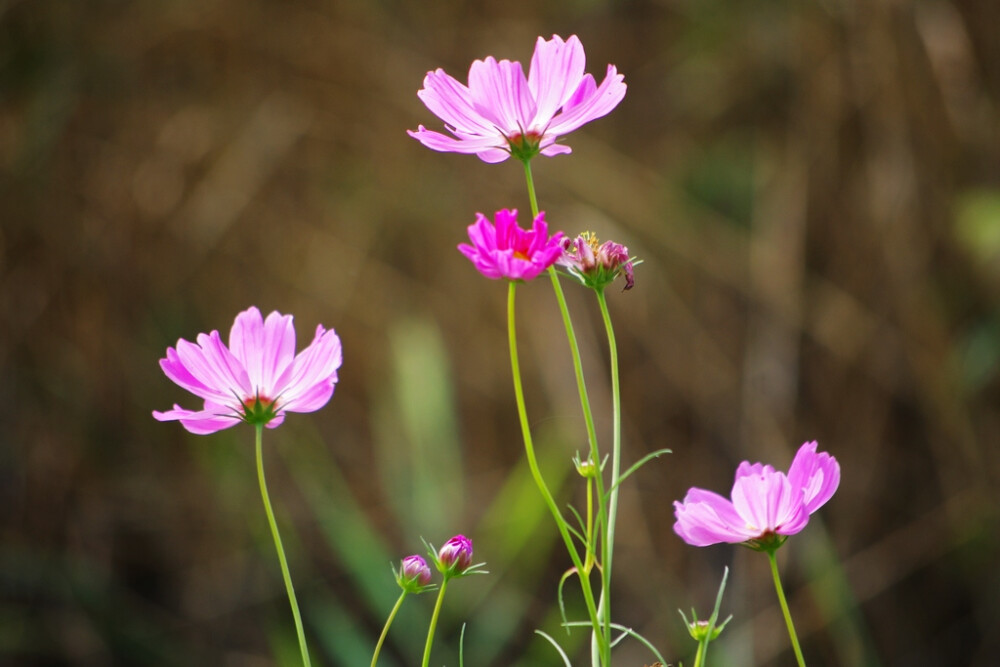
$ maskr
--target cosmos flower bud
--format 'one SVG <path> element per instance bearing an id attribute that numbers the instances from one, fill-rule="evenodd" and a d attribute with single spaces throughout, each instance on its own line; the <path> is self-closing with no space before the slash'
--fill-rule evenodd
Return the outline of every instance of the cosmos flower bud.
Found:
<path id="1" fill-rule="evenodd" d="M 709 641 L 713 641 L 719 637 L 724 628 L 725 623 L 721 626 L 714 626 L 707 620 L 695 620 L 687 623 L 688 630 L 691 637 L 697 641 L 701 642 L 707 637 Z"/>
<path id="2" fill-rule="evenodd" d="M 411 555 L 402 559 L 400 569 L 396 574 L 397 583 L 404 591 L 411 592 L 420 592 L 425 588 L 430 585 L 432 574 L 428 565 L 424 559 L 418 555 Z"/>
<path id="3" fill-rule="evenodd" d="M 447 577 L 463 574 L 471 566 L 473 550 L 472 541 L 463 535 L 456 535 L 447 541 L 438 552 L 437 557 L 439 570 Z"/>
<path id="4" fill-rule="evenodd" d="M 586 479 L 595 478 L 600 474 L 600 468 L 590 456 L 581 460 L 578 455 L 575 455 L 573 459 L 574 464 L 577 471 L 580 476 Z"/>

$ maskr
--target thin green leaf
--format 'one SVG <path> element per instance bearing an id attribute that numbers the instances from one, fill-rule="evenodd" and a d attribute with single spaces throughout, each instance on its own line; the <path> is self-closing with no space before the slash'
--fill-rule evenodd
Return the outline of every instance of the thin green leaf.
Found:
<path id="1" fill-rule="evenodd" d="M 665 448 L 649 453 L 625 471 L 611 487 L 607 490 L 606 494 L 608 494 L 620 485 L 623 481 L 651 459 L 656 458 L 664 454 L 672 453 L 672 450 Z"/>
<path id="2" fill-rule="evenodd" d="M 535 630 L 535 633 L 538 634 L 550 642 L 562 658 L 566 667 L 572 667 L 567 655 L 554 639 L 546 633 L 540 630 Z"/>

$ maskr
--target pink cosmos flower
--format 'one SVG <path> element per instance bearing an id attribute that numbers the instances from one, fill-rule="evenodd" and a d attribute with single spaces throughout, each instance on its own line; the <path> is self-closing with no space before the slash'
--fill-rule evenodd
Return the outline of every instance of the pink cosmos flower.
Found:
<path id="1" fill-rule="evenodd" d="M 838 487 L 840 479 L 840 467 L 835 458 L 825 452 L 817 453 L 817 442 L 807 442 L 800 447 L 787 474 L 775 470 L 769 465 L 744 461 L 737 470 L 730 500 L 705 489 L 690 488 L 683 502 L 674 502 L 676 521 L 673 529 L 686 542 L 694 546 L 706 546 L 719 543 L 747 543 L 751 546 L 772 544 L 801 531 L 807 524 L 810 516 L 830 499 Z"/>
<path id="2" fill-rule="evenodd" d="M 342 357 L 340 340 L 334 331 L 318 325 L 312 343 L 296 356 L 293 316 L 272 312 L 265 321 L 257 307 L 251 307 L 237 316 L 230 333 L 228 348 L 222 341 L 218 331 L 198 335 L 196 344 L 180 339 L 175 348 L 168 348 L 164 359 L 159 360 L 161 367 L 169 379 L 204 400 L 203 410 L 186 410 L 177 405 L 165 412 L 154 411 L 153 416 L 159 421 L 178 420 L 190 433 L 207 434 L 228 428 L 242 421 L 274 428 L 282 423 L 286 412 L 312 412 L 324 406 L 333 394 Z"/>
<path id="3" fill-rule="evenodd" d="M 562 254 L 562 233 L 558 232 L 550 238 L 543 211 L 536 217 L 531 230 L 524 230 L 517 225 L 517 209 L 497 211 L 494 217 L 495 226 L 481 213 L 477 213 L 477 221 L 467 229 L 472 245 L 460 244 L 458 248 L 475 266 L 485 276 L 490 279 L 531 280 L 554 263 Z"/>
<path id="4" fill-rule="evenodd" d="M 538 38 L 527 78 L 520 63 L 488 57 L 471 64 L 467 87 L 440 69 L 428 72 L 418 96 L 432 112 L 441 119 L 452 136 L 429 130 L 422 125 L 408 133 L 429 148 L 439 151 L 475 154 L 488 163 L 502 162 L 512 155 L 524 161 L 539 153 L 550 156 L 572 152 L 570 148 L 556 143 L 558 138 L 612 111 L 624 97 L 627 87 L 614 65 L 608 65 L 605 79 L 598 87 L 592 74 L 585 74 L 585 53 L 579 39 L 574 35 L 565 40 L 554 34 L 550 41 Z"/>

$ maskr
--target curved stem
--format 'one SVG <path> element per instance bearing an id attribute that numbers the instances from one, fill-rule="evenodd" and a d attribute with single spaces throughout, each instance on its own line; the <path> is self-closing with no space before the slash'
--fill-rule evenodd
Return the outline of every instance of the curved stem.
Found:
<path id="1" fill-rule="evenodd" d="M 448 578 L 445 577 L 440 586 L 438 595 L 432 615 L 425 644 L 425 648 L 422 661 L 422 667 L 428 667 L 435 631 L 447 586 Z"/>
<path id="2" fill-rule="evenodd" d="M 557 525 L 574 565 L 577 569 L 586 606 L 592 623 L 596 629 L 599 625 L 597 610 L 589 579 L 567 526 L 566 521 L 559 510 L 551 493 L 543 479 L 538 466 L 527 416 L 523 392 L 517 347 L 515 305 L 516 283 L 510 281 L 508 300 L 508 333 L 512 372 L 515 396 L 525 449 L 530 471 L 539 490 Z M 610 645 L 601 638 L 600 645 L 602 655 L 610 651 Z"/>
<path id="3" fill-rule="evenodd" d="M 776 559 L 775 551 L 771 550 L 766 552 L 769 560 L 777 594 L 779 601 L 785 620 L 791 642 L 799 667 L 805 667 L 805 663 L 794 627 L 788 606 L 780 580 Z"/>
<path id="4" fill-rule="evenodd" d="M 266 486 L 262 455 L 262 437 L 263 425 L 259 424 L 255 426 L 256 438 L 256 457 L 258 477 L 262 498 L 279 561 L 289 601 L 291 607 L 304 667 L 309 667 L 311 665 L 299 609 L 285 554 Z"/>
<path id="5" fill-rule="evenodd" d="M 376 645 L 371 663 L 371 667 L 375 667 L 382 647 L 390 627 L 408 592 L 404 590 L 401 594 L 390 613 Z"/>

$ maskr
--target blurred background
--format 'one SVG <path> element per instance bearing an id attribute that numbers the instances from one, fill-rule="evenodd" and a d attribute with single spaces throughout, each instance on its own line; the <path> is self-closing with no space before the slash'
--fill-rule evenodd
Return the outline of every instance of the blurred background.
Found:
<path id="1" fill-rule="evenodd" d="M 555 586 L 569 561 L 525 467 L 507 359 L 504 284 L 482 279 L 456 250 L 476 212 L 528 206 L 520 165 L 427 151 L 404 130 L 442 125 L 415 97 L 426 71 L 440 66 L 464 82 L 471 61 L 489 55 L 529 62 L 536 36 L 579 34 L 597 78 L 614 62 L 630 87 L 619 109 L 566 138 L 573 155 L 533 161 L 540 202 L 553 228 L 623 241 L 642 260 L 632 292 L 608 291 L 621 355 L 625 465 L 662 446 L 674 450 L 632 476 L 622 491 L 613 606 L 615 619 L 648 637 L 672 663 L 693 663 L 693 647 L 676 609 L 709 614 L 724 566 L 732 568 L 722 611 L 735 617 L 709 656 L 715 665 L 793 665 L 765 557 L 739 547 L 688 547 L 672 533 L 672 503 L 694 485 L 728 493 L 735 466 L 744 458 L 786 468 L 799 444 L 814 439 L 841 461 L 843 480 L 837 496 L 778 555 L 809 665 L 992 665 L 1000 648 L 998 481 L 1000 466 L 1000 5 L 985 1 L 562 0 L 554 2 L 235 0 L 6 2 L 0 5 L 0 399 L 11 410 L 0 445 L 0 665 L 296 665 L 298 648 L 254 476 L 252 429 L 243 427 L 203 438 L 152 420 L 151 410 L 197 403 L 164 377 L 156 362 L 177 339 L 228 327 L 248 305 L 295 314 L 301 349 L 318 322 L 338 330 L 345 359 L 334 400 L 316 414 L 294 416 L 265 438 L 266 467 L 317 665 L 365 665 L 397 592 L 389 564 L 460 532 L 470 536 L 491 574 L 451 586 L 432 662 L 456 666 L 462 622 L 466 666 L 561 665 L 536 628 L 560 638 L 579 664 L 585 663 L 586 635 L 560 629 Z M 562 502 L 582 501 L 569 458 L 586 444 L 566 344 L 548 280 L 518 291 L 522 362 L 541 463 Z M 592 295 L 567 283 L 601 438 L 610 442 L 608 352 Z M 434 596 L 410 599 L 392 631 L 380 665 L 417 665 Z M 655 661 L 638 641 L 617 648 L 615 665 L 638 667 Z M 583 617 L 578 592 L 568 587 L 568 613 Z"/>

